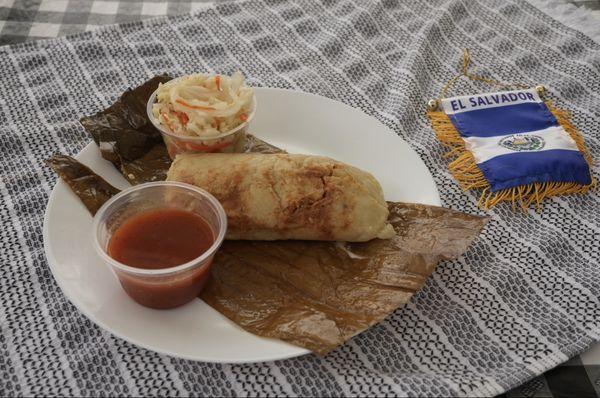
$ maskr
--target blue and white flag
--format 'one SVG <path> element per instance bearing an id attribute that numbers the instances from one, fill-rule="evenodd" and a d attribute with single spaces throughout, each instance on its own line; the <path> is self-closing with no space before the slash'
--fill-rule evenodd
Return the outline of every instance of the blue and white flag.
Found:
<path id="1" fill-rule="evenodd" d="M 535 183 L 561 182 L 588 185 L 592 183 L 589 166 L 575 141 L 557 120 L 535 89 L 530 89 L 447 98 L 441 101 L 442 109 L 448 116 L 463 139 L 466 147 L 473 155 L 478 166 L 489 183 L 492 192 Z"/>

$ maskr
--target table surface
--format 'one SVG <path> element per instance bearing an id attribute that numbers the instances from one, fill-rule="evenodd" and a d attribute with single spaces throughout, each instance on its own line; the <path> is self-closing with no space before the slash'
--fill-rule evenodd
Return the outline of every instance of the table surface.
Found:
<path id="1" fill-rule="evenodd" d="M 104 25 L 145 19 L 159 16 L 180 14 L 200 9 L 206 1 L 192 1 L 188 0 L 176 1 L 144 0 L 110 1 L 88 0 L 0 0 L 0 45 L 5 45 L 40 39 L 50 38 L 88 31 Z M 579 356 L 556 368 L 505 394 L 508 397 L 600 396 L 600 343 Z M 568 2 L 585 8 L 600 21 L 600 0 L 574 0 Z"/>

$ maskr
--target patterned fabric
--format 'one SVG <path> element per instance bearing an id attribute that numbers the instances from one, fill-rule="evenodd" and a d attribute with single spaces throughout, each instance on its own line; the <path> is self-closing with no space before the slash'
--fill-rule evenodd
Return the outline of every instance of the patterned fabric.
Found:
<path id="1" fill-rule="evenodd" d="M 446 160 L 425 115 L 425 102 L 438 94 L 444 82 L 456 74 L 462 49 L 468 46 L 476 63 L 473 72 L 501 80 L 535 84 L 542 82 L 556 95 L 555 104 L 570 110 L 594 157 L 600 160 L 600 46 L 581 34 L 563 26 L 523 1 L 424 0 L 420 2 L 338 0 L 306 1 L 254 0 L 240 3 L 222 3 L 193 14 L 114 26 L 67 38 L 0 47 L 0 124 L 2 164 L 0 215 L 2 220 L 0 261 L 0 395 L 356 395 L 495 395 L 518 385 L 577 354 L 600 336 L 600 201 L 597 194 L 549 199 L 542 213 L 518 214 L 503 206 L 492 211 L 493 221 L 467 254 L 459 260 L 442 264 L 412 303 L 326 357 L 306 356 L 277 362 L 246 365 L 220 365 L 192 362 L 163 356 L 128 344 L 93 325 L 68 302 L 54 281 L 45 260 L 41 234 L 45 204 L 57 178 L 41 162 L 55 152 L 75 154 L 90 141 L 76 120 L 110 104 L 125 89 L 161 72 L 180 74 L 203 70 L 230 73 L 240 68 L 252 84 L 303 90 L 335 98 L 374 116 L 410 143 L 431 170 L 445 206 L 478 214 L 476 193 L 463 194 L 447 171 Z M 462 81 L 455 94 L 478 93 L 486 88 Z"/>
<path id="2" fill-rule="evenodd" d="M 104 25 L 127 22 L 166 15 L 175 15 L 201 9 L 208 0 L 55 0 L 0 0 L 0 45 L 15 43 L 43 38 L 49 38 L 88 31 Z M 568 2 L 586 9 L 600 19 L 600 0 L 564 0 Z"/>
<path id="3" fill-rule="evenodd" d="M 166 15 L 175 15 L 200 9 L 209 0 L 173 0 L 169 1 L 155 0 L 8 0 L 0 0 L 0 45 L 14 43 L 42 38 L 49 38 L 88 31 L 104 25 L 133 21 Z"/>

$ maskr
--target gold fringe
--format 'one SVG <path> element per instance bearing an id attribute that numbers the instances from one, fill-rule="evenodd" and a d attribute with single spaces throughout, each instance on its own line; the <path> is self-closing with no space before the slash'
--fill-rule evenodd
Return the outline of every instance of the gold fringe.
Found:
<path id="1" fill-rule="evenodd" d="M 582 194 L 596 188 L 597 180 L 592 176 L 592 183 L 588 185 L 583 185 L 571 182 L 555 182 L 537 183 L 515 187 L 491 193 L 491 186 L 477 165 L 473 154 L 466 148 L 465 143 L 460 134 L 456 129 L 447 114 L 441 110 L 428 110 L 428 115 L 432 123 L 433 128 L 440 142 L 451 150 L 444 156 L 455 158 L 449 165 L 449 169 L 464 191 L 475 189 L 483 189 L 478 203 L 479 207 L 488 210 L 502 202 L 511 202 L 514 210 L 518 204 L 525 213 L 533 204 L 539 212 L 542 207 L 542 201 L 546 198 L 553 196 L 572 194 Z M 593 163 L 591 155 L 585 145 L 583 137 L 572 123 L 570 112 L 554 107 L 550 101 L 546 101 L 547 106 L 557 119 L 560 124 L 576 143 L 591 169 Z"/>

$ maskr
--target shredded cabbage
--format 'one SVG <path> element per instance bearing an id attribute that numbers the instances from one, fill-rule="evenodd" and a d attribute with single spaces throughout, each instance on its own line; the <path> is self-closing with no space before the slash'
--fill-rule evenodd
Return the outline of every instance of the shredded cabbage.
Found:
<path id="1" fill-rule="evenodd" d="M 190 75 L 159 85 L 155 103 L 152 109 L 154 117 L 173 134 L 185 136 L 214 137 L 227 132 L 235 128 L 246 121 L 251 112 L 253 90 L 245 84 L 243 75 L 239 72 L 235 72 L 232 76 L 196 74 Z"/>

